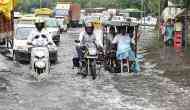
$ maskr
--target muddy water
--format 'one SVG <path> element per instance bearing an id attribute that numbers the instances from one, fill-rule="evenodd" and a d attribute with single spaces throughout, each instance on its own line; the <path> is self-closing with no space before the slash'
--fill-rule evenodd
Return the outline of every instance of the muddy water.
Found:
<path id="1" fill-rule="evenodd" d="M 136 75 L 126 73 L 118 74 L 111 74 L 102 70 L 97 80 L 93 81 L 90 77 L 83 79 L 79 76 L 76 75 L 76 71 L 72 69 L 72 64 L 71 60 L 73 55 L 74 44 L 74 40 L 77 36 L 73 36 L 67 33 L 63 35 L 60 45 L 58 49 L 59 55 L 59 60 L 58 64 L 52 66 L 51 73 L 48 81 L 38 83 L 29 75 L 30 71 L 29 65 L 25 65 L 17 63 L 14 63 L 10 61 L 6 61 L 12 70 L 10 74 L 6 76 L 4 81 L 8 88 L 3 91 L 0 91 L 0 110 L 187 110 L 190 106 L 190 89 L 181 87 L 175 82 L 167 78 L 162 76 L 163 71 L 156 69 L 156 64 L 146 63 L 143 64 L 143 72 L 136 76 Z"/>

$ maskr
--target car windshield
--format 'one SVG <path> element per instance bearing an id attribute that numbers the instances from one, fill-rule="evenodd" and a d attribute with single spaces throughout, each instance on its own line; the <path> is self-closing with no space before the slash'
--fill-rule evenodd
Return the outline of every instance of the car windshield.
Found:
<path id="1" fill-rule="evenodd" d="M 64 20 L 60 19 L 57 20 L 58 25 L 64 25 Z"/>
<path id="2" fill-rule="evenodd" d="M 21 24 L 33 24 L 35 22 L 32 20 L 22 20 L 17 23 Z"/>
<path id="3" fill-rule="evenodd" d="M 27 39 L 29 35 L 35 28 L 36 27 L 24 27 L 20 28 L 17 28 L 16 31 L 16 39 L 19 40 L 27 40 Z"/>
<path id="4" fill-rule="evenodd" d="M 55 19 L 50 19 L 46 21 L 46 26 L 49 27 L 58 27 L 58 25 Z"/>
<path id="5" fill-rule="evenodd" d="M 55 12 L 55 16 L 68 16 L 69 14 L 69 10 L 63 9 L 56 9 Z"/>

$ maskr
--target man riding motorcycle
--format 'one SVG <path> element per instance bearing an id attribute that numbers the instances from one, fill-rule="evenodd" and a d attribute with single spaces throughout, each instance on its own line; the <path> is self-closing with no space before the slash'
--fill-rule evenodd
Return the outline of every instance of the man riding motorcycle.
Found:
<path id="1" fill-rule="evenodd" d="M 94 33 L 94 27 L 92 23 L 93 22 L 87 22 L 85 26 L 85 31 L 81 32 L 79 38 L 79 44 L 80 45 L 76 46 L 76 50 L 78 55 L 79 60 L 80 60 L 84 57 L 83 53 L 83 49 L 89 44 L 95 45 L 98 46 L 97 39 L 96 40 L 96 35 Z M 97 76 L 96 74 L 92 74 L 93 81 L 94 80 L 95 80 Z M 81 74 L 85 77 L 89 74 L 83 74 L 84 72 Z M 82 66 L 86 65 L 84 64 L 86 63 L 82 63 Z M 86 70 L 81 70 L 84 71 Z"/>
<path id="2" fill-rule="evenodd" d="M 36 18 L 35 25 L 36 29 L 30 33 L 29 37 L 28 38 L 28 44 L 32 44 L 31 45 L 39 47 L 40 46 L 47 46 L 49 44 L 53 44 L 53 41 L 47 30 L 43 29 L 45 28 L 45 21 L 42 19 L 38 18 L 37 20 Z"/>

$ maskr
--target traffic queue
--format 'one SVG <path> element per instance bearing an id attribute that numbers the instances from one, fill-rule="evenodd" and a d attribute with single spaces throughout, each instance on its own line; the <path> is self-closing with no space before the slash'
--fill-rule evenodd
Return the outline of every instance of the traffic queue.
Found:
<path id="1" fill-rule="evenodd" d="M 99 71 L 103 68 L 113 73 L 124 72 L 134 72 L 136 73 L 140 71 L 140 69 L 137 59 L 136 61 L 137 51 L 137 41 L 139 37 L 139 24 L 130 18 L 122 16 L 117 20 L 118 16 L 112 16 L 109 18 L 105 16 L 99 16 L 91 13 L 91 15 L 85 15 L 82 20 L 80 27 L 76 28 L 85 28 L 79 35 L 77 40 L 73 41 L 77 44 L 76 49 L 77 56 L 73 57 L 73 68 L 75 68 L 79 71 L 76 73 L 85 77 L 91 74 L 93 80 L 95 80 Z M 51 63 L 56 63 L 58 60 L 58 47 L 60 42 L 61 34 L 65 34 L 73 24 L 71 25 L 67 24 L 66 19 L 63 19 L 57 16 L 53 16 L 53 11 L 47 8 L 43 8 L 39 9 L 35 9 L 34 14 L 28 14 L 14 17 L 14 35 L 12 43 L 12 57 L 15 62 L 30 62 L 31 66 L 31 75 L 39 81 L 48 79 L 48 73 L 49 75 Z M 78 21 L 74 24 L 80 23 Z M 73 26 L 76 27 L 77 25 Z"/>

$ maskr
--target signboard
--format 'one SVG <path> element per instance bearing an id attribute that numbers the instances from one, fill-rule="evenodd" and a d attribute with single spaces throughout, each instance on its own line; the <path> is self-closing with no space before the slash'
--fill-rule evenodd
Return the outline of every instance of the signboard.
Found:
<path id="1" fill-rule="evenodd" d="M 71 5 L 72 4 L 57 4 L 56 7 L 56 9 L 65 9 L 69 10 Z"/>

